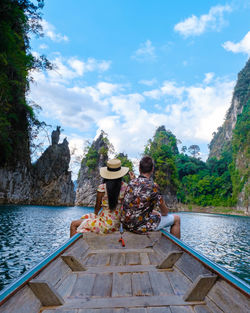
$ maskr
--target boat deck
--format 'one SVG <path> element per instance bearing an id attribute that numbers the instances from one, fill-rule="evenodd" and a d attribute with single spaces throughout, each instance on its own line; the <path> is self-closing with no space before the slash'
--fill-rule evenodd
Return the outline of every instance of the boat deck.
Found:
<path id="1" fill-rule="evenodd" d="M 122 247 L 118 241 L 120 237 L 119 232 L 103 236 L 90 233 L 86 234 L 58 258 L 48 266 L 25 287 L 31 289 L 19 295 L 20 301 L 29 303 L 29 310 L 23 305 L 21 311 L 16 311 L 17 307 L 16 300 L 8 304 L 8 310 L 0 312 L 12 312 L 25 313 L 29 312 L 52 313 L 144 313 L 211 313 L 248 312 L 249 302 L 247 298 L 223 280 L 219 278 L 200 262 L 185 252 L 159 232 L 150 233 L 150 235 L 138 235 L 126 232 L 123 236 L 127 247 Z"/>

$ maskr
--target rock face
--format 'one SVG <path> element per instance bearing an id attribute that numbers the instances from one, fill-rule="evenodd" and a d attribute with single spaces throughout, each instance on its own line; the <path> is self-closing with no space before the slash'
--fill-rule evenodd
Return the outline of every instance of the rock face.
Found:
<path id="1" fill-rule="evenodd" d="M 48 147 L 42 155 L 35 164 L 33 170 L 33 176 L 35 179 L 33 185 L 32 192 L 33 194 L 31 202 L 36 204 L 47 205 L 74 205 L 74 198 L 75 198 L 73 181 L 72 183 L 71 178 L 71 172 L 68 172 L 69 165 L 70 159 L 70 153 L 67 140 L 65 138 L 62 144 L 58 144 L 59 138 L 55 141 L 53 141 L 53 132 L 52 135 L 52 145 Z"/>
<path id="2" fill-rule="evenodd" d="M 31 173 L 29 168 L 22 164 L 18 164 L 15 168 L 10 167 L 4 168 L 0 168 L 0 204 L 12 203 L 17 204 L 30 204 L 30 198 L 32 186 L 32 178 Z"/>
<path id="3" fill-rule="evenodd" d="M 213 134 L 213 138 L 209 145 L 210 154 L 209 152 L 209 158 L 213 157 L 220 158 L 222 152 L 226 149 L 226 150 L 230 149 L 232 139 L 233 135 L 233 131 L 237 122 L 238 117 L 242 113 L 244 106 L 249 106 L 250 94 L 250 58 L 242 70 L 238 75 L 238 79 L 234 91 L 231 105 L 226 115 L 225 121 L 222 126 L 218 128 L 218 131 Z"/>
<path id="4" fill-rule="evenodd" d="M 238 98 L 234 94 L 232 101 L 232 103 L 227 113 L 223 126 L 218 128 L 218 132 L 214 133 L 214 137 L 209 145 L 210 152 L 209 154 L 209 158 L 214 157 L 218 159 L 220 158 L 222 151 L 230 149 L 233 134 L 233 130 L 236 124 L 238 115 L 242 113 L 243 107 L 242 103 L 240 102 Z"/>
<path id="5" fill-rule="evenodd" d="M 249 212 L 250 194 L 250 185 L 249 172 L 250 156 L 249 152 L 250 136 L 250 58 L 245 66 L 239 74 L 237 82 L 234 91 L 231 105 L 227 113 L 223 126 L 218 128 L 218 132 L 213 134 L 214 136 L 209 146 L 210 150 L 209 158 L 214 157 L 218 159 L 224 151 L 229 151 L 232 155 L 233 160 L 230 166 L 230 170 L 233 188 L 233 198 L 237 203 L 237 208 Z"/>
<path id="6" fill-rule="evenodd" d="M 78 185 L 76 193 L 76 199 L 75 204 L 81 206 L 94 206 L 96 199 L 96 193 L 98 185 L 102 183 L 103 179 L 100 176 L 99 172 L 99 168 L 105 166 L 108 159 L 108 154 L 107 156 L 108 148 L 108 144 L 107 139 L 102 132 L 101 135 L 93 142 L 88 151 L 85 157 L 82 161 L 81 167 L 79 173 L 78 182 L 77 180 Z"/>
<path id="7" fill-rule="evenodd" d="M 19 165 L 14 168 L 4 168 L 0 169 L 0 203 L 28 204 L 47 205 L 74 205 L 75 195 L 73 182 L 71 180 L 71 172 L 68 171 L 70 159 L 70 153 L 67 140 L 65 138 L 62 144 L 58 144 L 60 132 L 60 129 L 57 129 L 52 137 L 56 135 L 56 139 L 52 140 L 52 145 L 48 147 L 35 164 L 31 166 Z"/>

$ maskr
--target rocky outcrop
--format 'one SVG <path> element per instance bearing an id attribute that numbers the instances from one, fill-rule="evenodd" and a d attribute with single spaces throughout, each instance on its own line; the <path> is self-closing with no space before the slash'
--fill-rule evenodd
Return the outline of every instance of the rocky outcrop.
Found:
<path id="1" fill-rule="evenodd" d="M 107 138 L 105 137 L 103 131 L 98 138 L 93 142 L 88 151 L 85 157 L 82 162 L 77 183 L 76 199 L 75 204 L 81 206 L 94 206 L 96 199 L 96 192 L 98 185 L 104 180 L 100 176 L 99 171 L 100 167 L 106 166 L 106 163 L 108 159 L 108 155 L 109 143 Z"/>
<path id="2" fill-rule="evenodd" d="M 232 162 L 230 165 L 230 171 L 232 182 L 233 191 L 232 196 L 233 202 L 237 205 L 237 209 L 243 210 L 249 213 L 250 193 L 249 169 L 250 159 L 249 151 L 250 133 L 249 131 L 250 127 L 250 58 L 245 66 L 239 74 L 237 82 L 234 91 L 231 105 L 227 113 L 225 120 L 223 124 L 214 135 L 212 140 L 209 146 L 210 150 L 209 158 L 214 157 L 219 159 L 224 151 L 231 153 L 232 158 Z"/>
<path id="3" fill-rule="evenodd" d="M 59 144 L 60 128 L 56 128 L 58 129 L 52 133 L 52 145 L 48 147 L 34 165 L 30 165 L 28 166 L 19 164 L 14 168 L 0 168 L 0 203 L 28 204 L 47 205 L 74 205 L 75 195 L 73 182 L 71 180 L 71 172 L 68 171 L 70 159 L 70 153 L 67 140 L 64 139 L 63 143 Z"/>
<path id="4" fill-rule="evenodd" d="M 12 167 L 0 168 L 0 204 L 12 203 L 17 204 L 30 204 L 30 198 L 32 186 L 32 178 L 31 173 L 29 168 L 22 164 L 18 164 L 15 168 Z"/>
<path id="5" fill-rule="evenodd" d="M 213 133 L 213 138 L 209 145 L 210 154 L 209 152 L 209 158 L 213 157 L 220 158 L 222 152 L 231 148 L 231 143 L 233 135 L 233 131 L 237 122 L 238 117 L 242 112 L 245 106 L 249 105 L 250 93 L 250 59 L 249 59 L 242 71 L 239 73 L 237 82 L 234 91 L 231 105 L 226 115 L 225 120 L 222 126 L 218 128 L 217 132 Z"/>
<path id="6" fill-rule="evenodd" d="M 219 159 L 223 151 L 231 149 L 230 148 L 233 134 L 233 130 L 236 124 L 238 115 L 242 113 L 243 107 L 242 103 L 240 102 L 238 98 L 234 94 L 232 101 L 232 103 L 229 110 L 228 110 L 226 118 L 223 125 L 219 127 L 217 133 L 214 133 L 213 139 L 209 145 L 210 152 L 209 154 L 209 158 L 214 157 L 218 158 Z"/>
<path id="7" fill-rule="evenodd" d="M 32 203 L 38 204 L 53 205 L 74 205 L 75 195 L 73 182 L 71 180 L 71 172 L 68 171 L 70 160 L 70 153 L 67 140 L 65 138 L 62 144 L 58 144 L 59 136 L 57 137 L 58 139 L 53 141 L 53 132 L 52 135 L 52 145 L 48 147 L 42 155 L 34 165 L 33 170 L 33 175 L 34 181 L 32 191 Z"/>

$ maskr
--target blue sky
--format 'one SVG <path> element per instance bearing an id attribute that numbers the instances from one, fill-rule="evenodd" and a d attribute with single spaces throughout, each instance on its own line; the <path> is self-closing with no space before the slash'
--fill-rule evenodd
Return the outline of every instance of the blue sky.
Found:
<path id="1" fill-rule="evenodd" d="M 208 153 L 207 145 L 210 141 L 213 133 L 223 122 L 226 112 L 230 105 L 234 86 L 236 82 L 238 72 L 243 68 L 250 54 L 250 1 L 205 1 L 123 0 L 55 0 L 51 1 L 45 0 L 42 23 L 44 31 L 44 38 L 32 38 L 31 44 L 33 53 L 44 54 L 56 65 L 56 70 L 46 73 L 32 72 L 35 82 L 31 87 L 30 98 L 43 108 L 38 117 L 53 126 L 61 125 L 64 130 L 63 135 L 67 137 L 75 157 L 82 155 L 86 140 L 92 141 L 102 128 L 107 133 L 117 152 L 124 152 L 134 159 L 139 159 L 148 139 L 152 137 L 157 127 L 162 125 L 171 130 L 184 145 L 198 144 L 201 148 L 201 157 L 205 160 Z"/>

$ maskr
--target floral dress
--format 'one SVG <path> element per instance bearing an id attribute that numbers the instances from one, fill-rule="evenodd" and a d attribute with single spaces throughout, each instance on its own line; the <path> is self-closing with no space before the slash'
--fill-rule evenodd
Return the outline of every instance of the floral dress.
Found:
<path id="1" fill-rule="evenodd" d="M 120 193 L 118 199 L 118 203 L 114 211 L 109 211 L 108 201 L 108 197 L 106 188 L 106 184 L 102 184 L 98 187 L 97 191 L 105 193 L 102 199 L 102 211 L 97 215 L 93 213 L 88 213 L 80 218 L 84 220 L 77 229 L 77 233 L 94 232 L 104 234 L 116 231 L 119 227 L 120 224 L 121 208 L 127 186 L 126 182 L 122 182 L 121 187 Z"/>
<path id="2" fill-rule="evenodd" d="M 162 202 L 162 198 L 159 192 L 158 187 L 152 180 L 140 175 L 139 177 L 130 181 L 128 185 L 126 193 L 124 199 L 121 220 L 125 228 L 132 232 L 141 233 L 145 233 L 148 231 L 156 230 L 161 220 L 161 215 L 154 212 L 153 214 L 153 209 L 157 207 Z"/>

